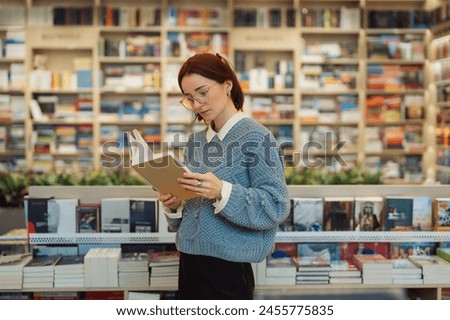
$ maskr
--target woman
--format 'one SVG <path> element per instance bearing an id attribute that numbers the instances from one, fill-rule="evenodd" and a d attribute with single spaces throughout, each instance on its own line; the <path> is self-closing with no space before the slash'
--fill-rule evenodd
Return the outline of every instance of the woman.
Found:
<path id="1" fill-rule="evenodd" d="M 184 187 L 197 193 L 198 197 L 182 202 L 170 194 L 160 194 L 159 198 L 165 207 L 170 227 L 177 230 L 176 241 L 177 248 L 180 252 L 179 299 L 253 299 L 254 281 L 251 263 L 263 261 L 273 248 L 277 226 L 287 217 L 289 209 L 289 199 L 284 174 L 283 160 L 275 139 L 270 131 L 243 114 L 243 93 L 235 74 L 226 60 L 217 54 L 197 54 L 186 61 L 179 71 L 178 82 L 184 97 L 180 103 L 195 113 L 197 119 L 206 123 L 208 128 L 191 135 L 185 149 L 185 162 L 190 171 L 177 181 Z"/>

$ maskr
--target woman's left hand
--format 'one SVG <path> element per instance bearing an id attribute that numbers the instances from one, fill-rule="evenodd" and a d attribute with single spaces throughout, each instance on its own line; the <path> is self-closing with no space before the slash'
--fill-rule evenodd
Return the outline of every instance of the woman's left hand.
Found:
<path id="1" fill-rule="evenodd" d="M 191 172 L 187 172 L 183 174 L 183 178 L 179 178 L 178 181 L 182 186 L 188 190 L 192 190 L 198 195 L 206 198 L 221 200 L 221 193 L 223 182 L 213 174 L 210 172 L 204 174 Z"/>

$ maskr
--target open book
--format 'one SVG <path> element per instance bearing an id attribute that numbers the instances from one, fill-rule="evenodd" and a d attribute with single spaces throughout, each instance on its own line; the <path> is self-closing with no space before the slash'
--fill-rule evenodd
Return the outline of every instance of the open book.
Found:
<path id="1" fill-rule="evenodd" d="M 176 155 L 171 152 L 167 152 L 154 154 L 150 149 L 147 143 L 137 130 L 135 128 L 132 132 L 128 133 L 128 137 L 130 145 L 130 152 L 131 166 L 155 188 L 159 193 L 169 193 L 175 196 L 180 200 L 185 200 L 191 198 L 198 197 L 194 192 L 185 189 L 177 182 L 177 178 L 182 177 L 183 173 L 189 171 L 189 170 Z"/>

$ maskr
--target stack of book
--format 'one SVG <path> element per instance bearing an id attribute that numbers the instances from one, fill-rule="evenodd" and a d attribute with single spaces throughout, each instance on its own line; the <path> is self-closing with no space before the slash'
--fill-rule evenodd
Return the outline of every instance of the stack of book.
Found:
<path id="1" fill-rule="evenodd" d="M 32 288 L 50 288 L 54 287 L 54 268 L 57 263 L 62 259 L 62 255 L 58 254 L 59 255 L 45 256 L 40 256 L 34 257 L 28 264 L 24 266 L 23 271 L 23 289 Z"/>
<path id="2" fill-rule="evenodd" d="M 357 254 L 353 256 L 353 262 L 358 268 L 362 273 L 363 284 L 392 284 L 392 268 L 393 270 L 392 261 L 380 254 Z"/>
<path id="3" fill-rule="evenodd" d="M 147 253 L 132 252 L 127 253 L 123 253 L 121 258 L 118 263 L 118 267 L 119 287 L 149 287 L 149 267 L 148 265 L 149 261 Z"/>
<path id="4" fill-rule="evenodd" d="M 358 284 L 362 283 L 362 275 L 360 270 L 353 264 L 345 260 L 341 260 L 338 262 L 331 264 L 331 270 L 329 273 L 329 284 L 340 284 L 344 283 L 349 284 Z"/>
<path id="5" fill-rule="evenodd" d="M 63 287 L 84 287 L 84 256 L 76 255 L 70 256 L 63 256 L 61 260 L 54 266 L 54 288 Z"/>
<path id="6" fill-rule="evenodd" d="M 164 251 L 160 252 L 151 252 L 149 255 L 150 279 L 150 285 L 153 286 L 169 287 L 178 285 L 179 254 L 179 251 Z"/>
<path id="7" fill-rule="evenodd" d="M 14 254 L 12 255 L 0 255 L 0 289 L 22 289 L 23 268 L 27 264 L 32 260 L 32 256 L 29 254 Z"/>
<path id="8" fill-rule="evenodd" d="M 423 284 L 450 283 L 450 262 L 444 259 L 437 255 L 426 256 L 425 255 L 421 256 L 409 256 L 408 259 L 416 265 L 422 269 L 423 280 Z"/>
<path id="9" fill-rule="evenodd" d="M 304 256 L 302 257 L 294 257 L 293 259 L 297 266 L 296 279 L 296 285 L 321 284 L 329 284 L 329 276 L 331 269 L 331 265 L 329 260 L 321 257 Z"/>
<path id="10" fill-rule="evenodd" d="M 267 259 L 266 272 L 266 284 L 271 285 L 296 285 L 296 276 L 297 268 L 293 261 L 291 257 L 282 257 L 278 258 L 270 257 Z"/>
<path id="11" fill-rule="evenodd" d="M 85 269 L 85 287 L 118 287 L 118 262 L 121 256 L 121 248 L 91 248 L 86 254 L 84 259 Z"/>
<path id="12" fill-rule="evenodd" d="M 392 271 L 392 283 L 397 284 L 423 284 L 422 274 L 422 270 L 408 259 L 396 259 L 392 261 L 393 268 Z"/>
<path id="13" fill-rule="evenodd" d="M 160 298 L 161 294 L 157 292 L 149 292 L 133 291 L 129 291 L 128 294 L 127 300 L 158 300 L 162 299 Z"/>

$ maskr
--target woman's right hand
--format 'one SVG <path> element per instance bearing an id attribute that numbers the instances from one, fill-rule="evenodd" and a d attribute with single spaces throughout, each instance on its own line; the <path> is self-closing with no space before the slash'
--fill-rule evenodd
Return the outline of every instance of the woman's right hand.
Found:
<path id="1" fill-rule="evenodd" d="M 165 194 L 160 193 L 158 199 L 159 197 L 159 201 L 167 208 L 172 210 L 176 210 L 181 204 L 181 200 L 180 202 L 176 197 L 169 193 Z"/>

